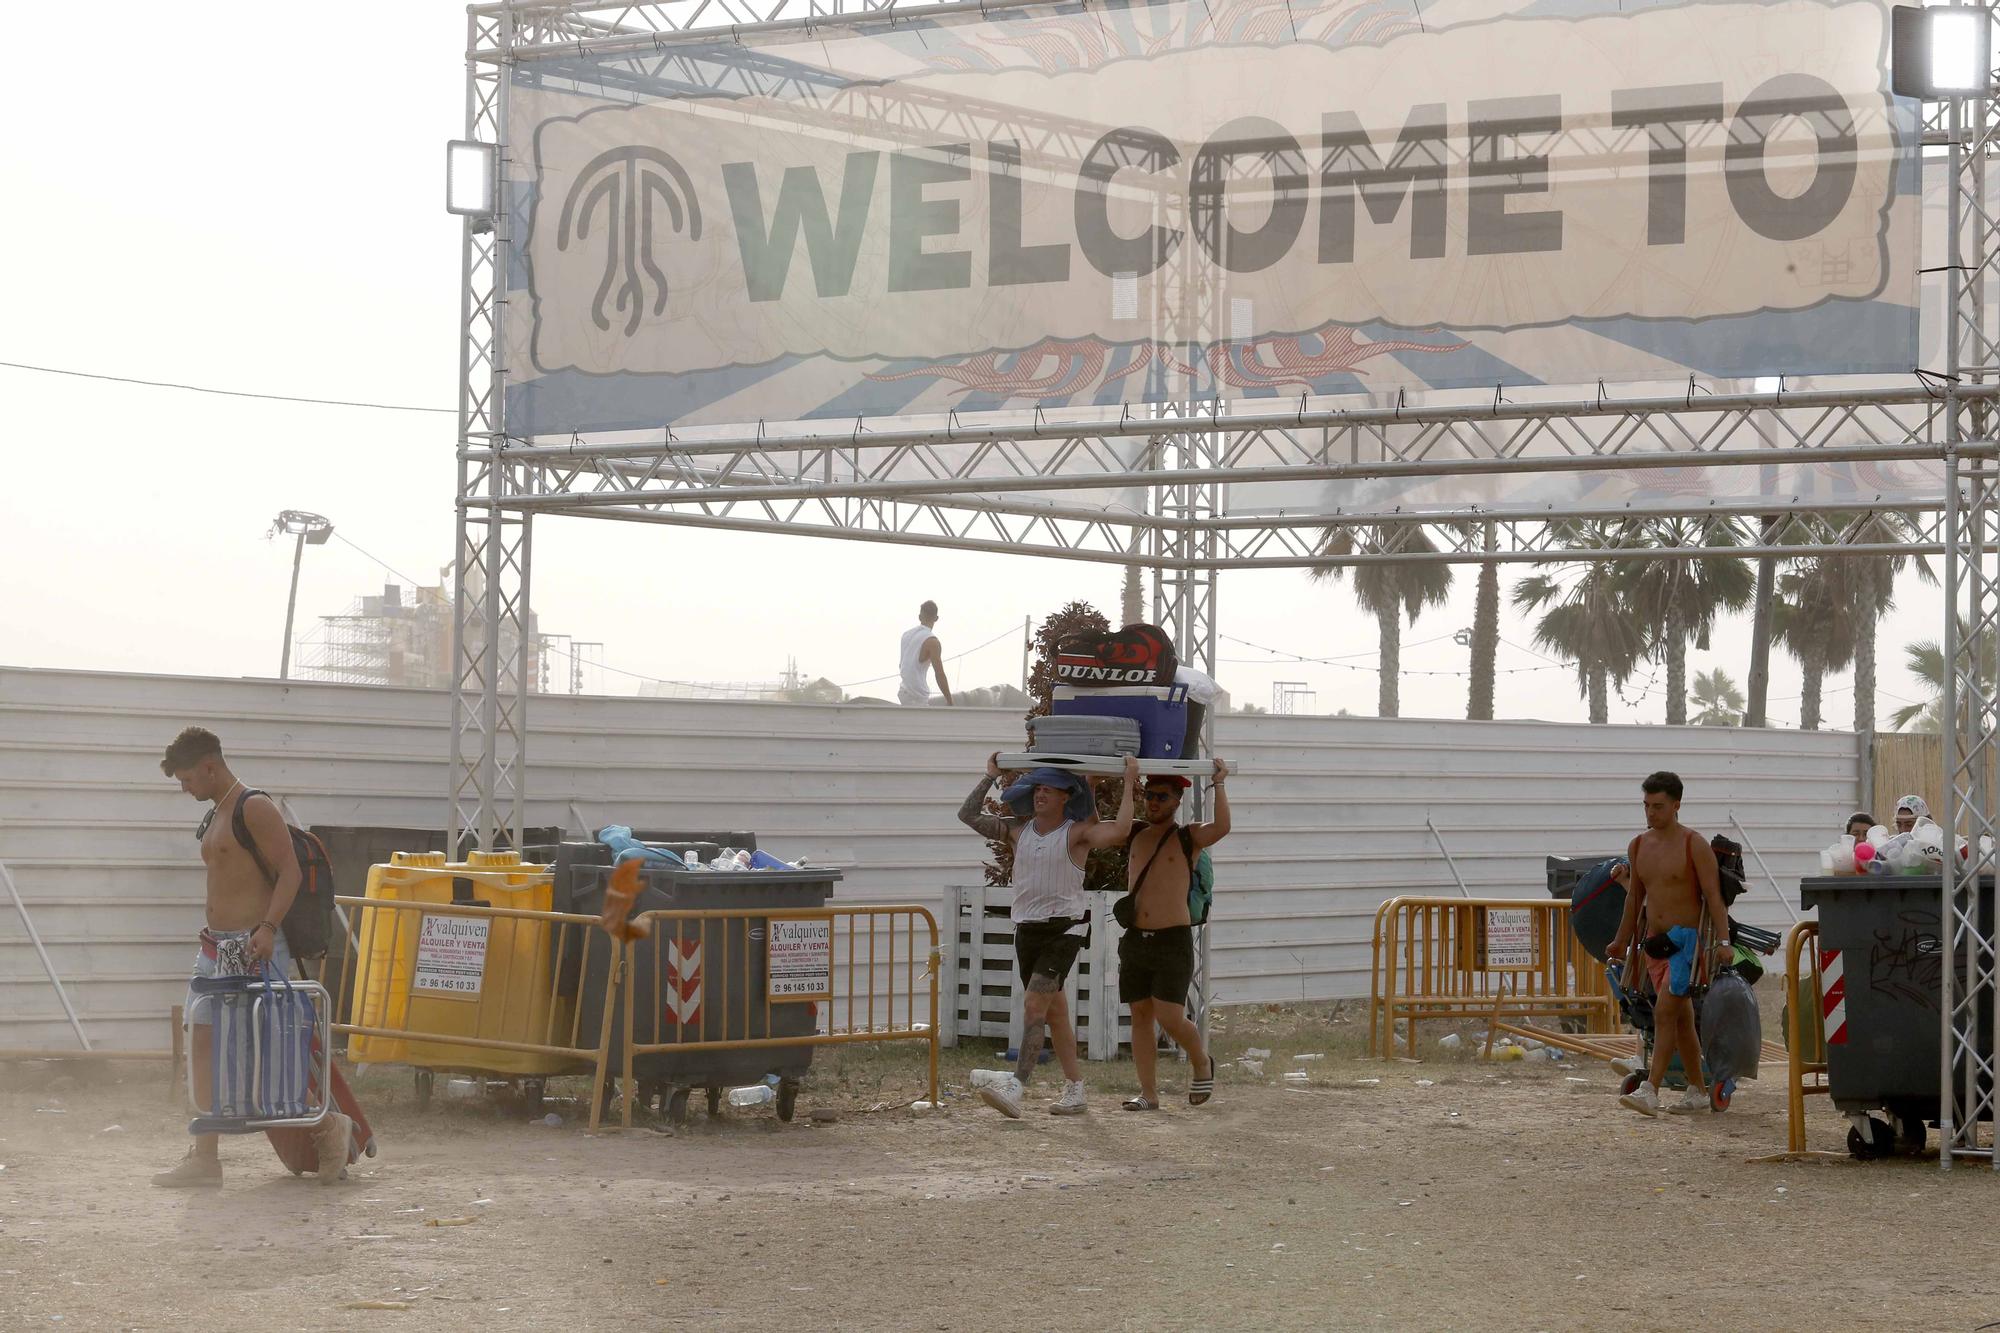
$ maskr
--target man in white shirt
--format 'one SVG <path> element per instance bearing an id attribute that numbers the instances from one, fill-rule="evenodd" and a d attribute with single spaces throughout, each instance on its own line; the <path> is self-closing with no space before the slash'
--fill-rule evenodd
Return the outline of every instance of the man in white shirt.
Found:
<path id="1" fill-rule="evenodd" d="M 1139 770 L 1136 758 L 1126 757 L 1122 798 L 1113 820 L 1098 821 L 1090 788 L 1077 775 L 1053 768 L 1038 768 L 1008 787 L 1001 798 L 1016 814 L 1012 819 L 985 812 L 984 801 L 992 780 L 1000 776 L 996 753 L 959 811 L 960 821 L 990 840 L 1010 843 L 1013 849 L 1012 909 L 1018 967 L 1025 987 L 1023 1034 L 1015 1072 L 978 1086 L 981 1099 L 1010 1118 L 1021 1118 L 1023 1087 L 1039 1063 L 1046 1023 L 1065 1078 L 1063 1095 L 1049 1110 L 1056 1115 L 1076 1115 L 1088 1109 L 1074 1029 L 1062 986 L 1088 936 L 1088 899 L 1084 889 L 1085 863 L 1092 850 L 1120 847 L 1130 835 Z"/>
<path id="2" fill-rule="evenodd" d="M 934 672 L 939 692 L 946 707 L 953 703 L 943 664 L 941 644 L 933 628 L 940 615 L 935 601 L 925 600 L 920 607 L 919 624 L 903 634 L 900 644 L 900 682 L 898 694 L 899 703 L 906 706 L 923 706 L 929 704 L 931 696 L 926 678 L 926 668 Z"/>

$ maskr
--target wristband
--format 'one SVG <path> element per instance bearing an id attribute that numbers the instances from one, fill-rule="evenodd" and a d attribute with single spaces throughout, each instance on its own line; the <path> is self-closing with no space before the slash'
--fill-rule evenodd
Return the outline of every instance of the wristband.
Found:
<path id="1" fill-rule="evenodd" d="M 267 928 L 271 929 L 274 935 L 277 933 L 278 927 L 273 923 L 267 920 L 259 922 L 250 932 L 253 937 L 257 930 Z"/>

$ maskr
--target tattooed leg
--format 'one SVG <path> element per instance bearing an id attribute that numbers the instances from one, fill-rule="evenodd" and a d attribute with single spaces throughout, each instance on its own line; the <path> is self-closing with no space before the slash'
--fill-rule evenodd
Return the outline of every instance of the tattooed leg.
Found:
<path id="1" fill-rule="evenodd" d="M 1060 993 L 1059 984 L 1055 978 L 1037 972 L 1030 979 L 1024 1001 L 1024 1025 L 1017 1066 L 1017 1077 L 1024 1085 L 1038 1064 L 1045 1037 L 1045 1027 L 1052 998 Z"/>

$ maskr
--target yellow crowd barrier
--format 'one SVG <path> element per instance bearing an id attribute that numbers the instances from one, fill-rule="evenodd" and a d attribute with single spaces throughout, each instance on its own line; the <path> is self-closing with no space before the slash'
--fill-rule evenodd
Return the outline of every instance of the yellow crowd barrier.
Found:
<path id="1" fill-rule="evenodd" d="M 1404 1050 L 1415 1056 L 1420 1021 L 1487 1018 L 1490 1032 L 1511 1031 L 1545 1040 L 1555 1034 L 1563 1045 L 1595 1055 L 1617 1046 L 1621 1054 L 1633 1049 L 1630 1039 L 1617 1036 L 1617 1006 L 1599 966 L 1576 941 L 1569 925 L 1569 903 L 1560 900 L 1397 897 L 1380 905 L 1373 930 L 1369 1051 L 1380 1056 L 1396 1053 L 1398 1022 L 1405 1024 Z M 1580 1034 L 1556 1034 L 1527 1024 L 1533 1018 L 1581 1023 Z"/>
<path id="2" fill-rule="evenodd" d="M 622 1124 L 630 1126 L 636 1088 L 655 1081 L 680 1088 L 737 1086 L 779 1069 L 778 1113 L 789 1120 L 798 1079 L 816 1046 L 920 1040 L 928 1045 L 927 1096 L 934 1105 L 938 1096 L 940 946 L 938 924 L 929 909 L 914 904 L 798 909 L 762 908 L 645 912 L 649 934 L 626 945 L 622 1005 Z"/>
<path id="3" fill-rule="evenodd" d="M 1796 923 L 1786 935 L 1786 1040 L 1788 1068 L 1787 1093 L 1787 1152 L 1806 1152 L 1805 1101 L 1807 1096 L 1828 1094 L 1820 954 L 1816 921 Z"/>
<path id="4" fill-rule="evenodd" d="M 346 1038 L 347 1058 L 355 1063 L 400 1063 L 426 1070 L 448 1070 L 539 1078 L 554 1074 L 595 1072 L 594 1086 L 601 1086 L 612 1068 L 611 1011 L 617 978 L 606 988 L 594 1017 L 578 999 L 574 965 L 566 973 L 561 960 L 582 960 L 598 927 L 594 916 L 450 901 L 448 882 L 443 900 L 337 896 L 350 924 L 349 946 L 322 966 L 322 981 L 337 1004 L 333 1033 Z M 601 1112 L 593 1097 L 592 1128 Z M 411 867 L 436 876 L 436 867 Z"/>
<path id="5" fill-rule="evenodd" d="M 910 905 L 651 912 L 643 916 L 649 936 L 615 948 L 592 916 L 454 901 L 445 867 L 425 863 L 383 868 L 406 872 L 407 883 L 385 884 L 396 896 L 338 897 L 350 923 L 347 945 L 321 966 L 321 980 L 339 1000 L 332 1031 L 345 1042 L 349 1061 L 533 1078 L 566 1073 L 590 1074 L 594 1090 L 624 1081 L 621 1125 L 630 1126 L 637 1089 L 649 1082 L 719 1091 L 780 1073 L 779 1112 L 786 1120 L 813 1047 L 920 1040 L 928 1046 L 926 1093 L 938 1100 L 940 929 L 928 908 Z M 598 1129 L 608 1102 L 592 1095 L 590 1126 Z M 525 882 L 527 870 L 511 867 L 505 872 Z"/>

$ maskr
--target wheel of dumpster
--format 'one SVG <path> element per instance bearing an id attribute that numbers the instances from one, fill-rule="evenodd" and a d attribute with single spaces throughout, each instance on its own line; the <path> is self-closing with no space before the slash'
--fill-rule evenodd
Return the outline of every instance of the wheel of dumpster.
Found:
<path id="1" fill-rule="evenodd" d="M 1895 1135 L 1891 1126 L 1886 1122 L 1871 1116 L 1868 1120 L 1868 1135 L 1865 1140 L 1860 1131 L 1851 1127 L 1847 1139 L 1847 1146 L 1851 1156 L 1858 1160 L 1875 1160 L 1888 1156 L 1893 1148 Z"/>
<path id="2" fill-rule="evenodd" d="M 790 1122 L 793 1118 L 799 1086 L 798 1079 L 782 1078 L 778 1086 L 775 1107 L 778 1119 L 782 1122 Z"/>
<path id="3" fill-rule="evenodd" d="M 686 1126 L 688 1118 L 688 1102 L 691 1089 L 675 1088 L 670 1094 L 667 1104 L 667 1118 L 673 1126 Z"/>
<path id="4" fill-rule="evenodd" d="M 707 1113 L 711 1119 L 718 1117 L 721 1113 L 721 1105 L 722 1089 L 718 1086 L 711 1086 L 706 1089 Z"/>
<path id="5" fill-rule="evenodd" d="M 1628 1095 L 1635 1092 L 1646 1076 L 1641 1072 L 1635 1071 L 1625 1076 L 1620 1085 L 1621 1095 Z"/>
<path id="6" fill-rule="evenodd" d="M 541 1078 L 524 1078 L 517 1085 L 519 1102 L 531 1117 L 541 1115 L 543 1111 L 545 1092 L 545 1080 Z"/>
<path id="7" fill-rule="evenodd" d="M 432 1101 L 434 1090 L 434 1071 L 427 1069 L 419 1069 L 414 1072 L 414 1086 L 416 1106 L 420 1110 L 428 1108 Z"/>
<path id="8" fill-rule="evenodd" d="M 1709 1088 L 1712 1111 L 1718 1113 L 1728 1111 L 1736 1086 L 1734 1079 L 1720 1079 L 1712 1082 Z"/>
<path id="9" fill-rule="evenodd" d="M 1927 1140 L 1927 1126 L 1921 1117 L 1897 1117 L 1897 1147 L 1903 1152 L 1910 1155 L 1917 1155 L 1923 1153 Z"/>

